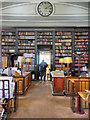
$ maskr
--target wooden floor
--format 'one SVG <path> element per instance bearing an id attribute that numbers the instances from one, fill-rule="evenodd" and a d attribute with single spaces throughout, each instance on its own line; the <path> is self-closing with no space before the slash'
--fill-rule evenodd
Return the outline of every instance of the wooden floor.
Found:
<path id="1" fill-rule="evenodd" d="M 9 116 L 9 118 L 87 118 L 88 116 L 87 110 L 86 113 L 84 115 L 80 115 L 72 112 L 70 108 L 70 98 L 65 96 L 52 96 L 51 83 L 47 81 L 46 83 L 42 82 L 43 83 L 37 82 L 32 82 L 32 84 L 29 88 L 24 95 L 25 96 L 20 96 L 18 102 L 18 110 L 14 113 Z"/>

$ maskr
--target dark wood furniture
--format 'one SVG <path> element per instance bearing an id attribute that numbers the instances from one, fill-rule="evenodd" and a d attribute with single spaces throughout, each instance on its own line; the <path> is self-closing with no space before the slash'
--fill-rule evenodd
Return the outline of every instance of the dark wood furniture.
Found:
<path id="1" fill-rule="evenodd" d="M 17 82 L 17 94 L 22 94 L 20 95 L 25 94 L 23 93 L 27 90 L 31 83 L 31 72 L 26 72 L 22 75 L 24 76 L 21 76 L 17 75 L 19 76 L 14 76 L 14 78 Z"/>

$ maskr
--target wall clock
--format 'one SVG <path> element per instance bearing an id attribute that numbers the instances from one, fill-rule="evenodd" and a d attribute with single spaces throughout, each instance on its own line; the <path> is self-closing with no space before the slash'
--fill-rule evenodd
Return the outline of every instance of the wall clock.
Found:
<path id="1" fill-rule="evenodd" d="M 46 17 L 52 14 L 53 10 L 53 6 L 50 2 L 46 1 L 44 1 L 40 3 L 37 8 L 38 12 L 41 16 Z"/>

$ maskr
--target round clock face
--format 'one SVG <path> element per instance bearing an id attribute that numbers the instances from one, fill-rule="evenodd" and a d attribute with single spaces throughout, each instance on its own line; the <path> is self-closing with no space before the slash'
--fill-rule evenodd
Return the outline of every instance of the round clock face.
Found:
<path id="1" fill-rule="evenodd" d="M 39 14 L 44 17 L 46 17 L 52 14 L 53 10 L 53 5 L 51 3 L 46 1 L 47 2 L 42 2 L 38 5 L 37 9 Z"/>

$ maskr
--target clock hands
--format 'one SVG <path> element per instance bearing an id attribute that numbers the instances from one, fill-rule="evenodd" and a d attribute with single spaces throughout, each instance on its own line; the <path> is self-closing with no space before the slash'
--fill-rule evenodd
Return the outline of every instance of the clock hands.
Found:
<path id="1" fill-rule="evenodd" d="M 44 8 L 47 9 L 51 6 L 50 5 L 46 7 Z"/>

